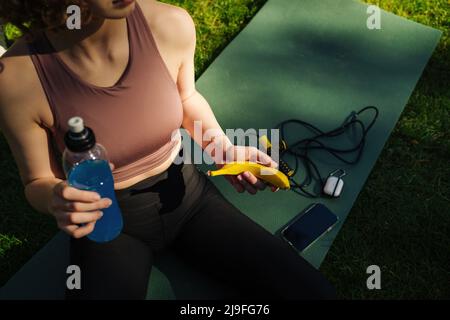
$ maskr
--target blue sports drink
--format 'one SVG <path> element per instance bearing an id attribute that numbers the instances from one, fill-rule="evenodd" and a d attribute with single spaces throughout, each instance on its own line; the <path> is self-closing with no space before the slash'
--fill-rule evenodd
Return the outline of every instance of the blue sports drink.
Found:
<path id="1" fill-rule="evenodd" d="M 100 144 L 96 143 L 93 131 L 89 128 L 84 126 L 83 120 L 79 117 L 74 117 L 69 120 L 69 130 L 65 136 L 66 149 L 63 154 L 63 166 L 69 186 L 79 189 L 97 192 L 102 198 L 109 198 L 112 202 L 111 206 L 102 210 L 103 216 L 96 222 L 94 230 L 87 237 L 91 240 L 98 242 L 106 242 L 112 240 L 118 236 L 122 230 L 123 224 L 122 215 L 115 196 L 114 187 L 114 181 L 107 157 L 105 148 Z"/>
<path id="2" fill-rule="evenodd" d="M 123 224 L 121 212 L 115 199 L 114 184 L 112 175 L 108 161 L 102 160 L 85 160 L 73 168 L 69 173 L 68 181 L 70 185 L 76 188 L 86 190 L 97 192 L 103 198 L 108 198 L 112 200 L 112 204 L 109 208 L 103 209 L 103 216 L 101 219 L 97 220 L 94 231 L 88 235 L 88 238 L 97 242 L 104 242 L 112 240 L 120 234 Z"/>

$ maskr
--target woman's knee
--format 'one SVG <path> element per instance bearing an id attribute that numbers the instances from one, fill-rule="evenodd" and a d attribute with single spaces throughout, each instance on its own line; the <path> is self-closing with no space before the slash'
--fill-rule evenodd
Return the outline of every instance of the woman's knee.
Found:
<path id="1" fill-rule="evenodd" d="M 81 289 L 66 290 L 66 299 L 145 299 L 149 277 L 153 261 L 153 255 L 151 249 L 143 242 L 133 237 L 122 233 L 119 237 L 107 243 L 96 243 L 86 238 L 78 239 L 71 239 L 71 259 L 70 264 L 79 266 Z"/>
<path id="2" fill-rule="evenodd" d="M 271 262 L 279 267 L 272 268 L 277 272 L 273 272 L 271 281 L 274 283 L 274 287 L 277 288 L 277 293 L 280 298 L 297 300 L 298 299 L 324 300 L 337 299 L 335 288 L 332 285 L 320 271 L 315 268 L 307 261 L 290 247 L 277 238 L 280 242 L 276 253 Z"/>

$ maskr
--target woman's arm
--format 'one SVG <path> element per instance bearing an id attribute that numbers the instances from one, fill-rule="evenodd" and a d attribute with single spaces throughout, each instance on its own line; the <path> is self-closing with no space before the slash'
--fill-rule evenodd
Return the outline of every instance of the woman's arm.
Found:
<path id="1" fill-rule="evenodd" d="M 179 42 L 185 44 L 182 51 L 182 59 L 179 70 L 177 84 L 183 104 L 184 115 L 183 126 L 200 146 L 207 151 L 220 167 L 225 159 L 233 159 L 238 157 L 238 153 L 243 154 L 246 160 L 254 161 L 258 161 L 269 166 L 276 166 L 276 163 L 266 154 L 262 152 L 255 147 L 248 147 L 234 146 L 232 142 L 227 138 L 223 130 L 217 120 L 208 102 L 195 88 L 195 75 L 194 60 L 196 44 L 196 34 L 195 25 L 191 17 L 186 12 L 183 31 L 178 35 L 184 39 Z M 228 176 L 227 179 L 235 188 L 239 192 L 246 190 L 253 194 L 258 190 L 263 190 L 266 185 L 249 172 L 236 176 Z M 194 134 L 195 129 L 194 126 L 197 121 L 201 123 L 201 129 L 202 135 Z M 213 133 L 204 136 L 204 132 Z M 210 143 L 216 148 L 209 148 Z M 272 191 L 276 190 L 272 187 Z"/>
<path id="2" fill-rule="evenodd" d="M 213 113 L 210 106 L 204 97 L 196 90 L 195 83 L 195 73 L 194 60 L 196 45 L 196 31 L 194 21 L 186 11 L 184 17 L 180 17 L 183 21 L 183 25 L 182 32 L 179 36 L 181 59 L 177 82 L 178 88 L 183 105 L 184 116 L 182 126 L 188 131 L 198 144 L 204 148 L 211 142 L 211 139 L 204 141 L 203 137 L 203 133 L 209 130 L 214 130 L 220 136 L 224 136 L 225 134 Z M 194 121 L 201 121 L 202 127 L 202 137 L 198 135 L 194 135 Z"/>
<path id="3" fill-rule="evenodd" d="M 47 140 L 47 134 L 44 128 L 40 126 L 39 121 L 38 109 L 36 105 L 37 97 L 32 97 L 35 90 L 29 74 L 28 61 L 23 56 L 15 56 L 15 52 L 22 52 L 23 43 L 17 43 L 0 61 L 3 70 L 0 74 L 0 126 L 1 132 L 7 141 L 18 168 L 21 180 L 25 188 L 25 194 L 31 206 L 41 212 L 48 212 L 47 208 L 51 195 L 51 188 L 61 181 L 64 176 L 58 169 L 58 167 L 52 160 L 50 149 Z M 25 80 L 22 74 L 28 74 Z"/>
<path id="4" fill-rule="evenodd" d="M 0 59 L 0 129 L 10 148 L 18 168 L 21 180 L 25 188 L 25 196 L 30 205 L 37 211 L 54 215 L 60 229 L 77 238 L 84 236 L 93 230 L 95 223 L 102 215 L 100 210 L 107 207 L 111 201 L 107 199 L 101 199 L 97 193 L 73 188 L 68 185 L 60 166 L 56 161 L 47 132 L 41 124 L 39 101 L 45 96 L 29 59 L 25 56 L 17 54 L 15 47 Z M 81 223 L 86 224 L 80 228 Z"/>
<path id="5" fill-rule="evenodd" d="M 0 78 L 0 90 L 2 93 L 0 100 L 0 128 L 3 135 L 6 139 L 16 163 L 24 189 L 26 198 L 31 206 L 36 210 L 43 213 L 49 213 L 48 206 L 51 202 L 54 187 L 63 180 L 63 175 L 54 161 L 47 140 L 47 135 L 44 129 L 33 119 L 33 115 L 21 103 L 22 99 L 18 97 L 13 98 L 10 94 L 11 90 L 3 85 Z M 14 85 L 13 81 L 10 85 Z"/>

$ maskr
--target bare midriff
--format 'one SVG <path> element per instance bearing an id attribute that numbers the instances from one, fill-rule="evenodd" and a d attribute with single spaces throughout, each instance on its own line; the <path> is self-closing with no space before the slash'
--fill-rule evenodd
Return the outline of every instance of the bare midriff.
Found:
<path id="1" fill-rule="evenodd" d="M 181 140 L 178 140 L 176 147 L 172 150 L 170 155 L 164 162 L 157 166 L 151 169 L 146 172 L 124 181 L 114 183 L 114 189 L 119 190 L 127 188 L 145 179 L 159 174 L 163 172 L 168 169 L 173 162 L 177 156 L 180 150 L 181 144 Z"/>

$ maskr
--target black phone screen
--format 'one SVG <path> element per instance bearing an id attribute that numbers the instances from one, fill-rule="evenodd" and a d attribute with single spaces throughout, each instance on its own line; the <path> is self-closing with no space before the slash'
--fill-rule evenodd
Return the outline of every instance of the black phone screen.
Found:
<path id="1" fill-rule="evenodd" d="M 282 231 L 282 236 L 293 246 L 300 252 L 307 248 L 314 241 L 334 226 L 338 220 L 338 217 L 325 206 L 321 204 L 314 204 L 302 213 Z"/>

